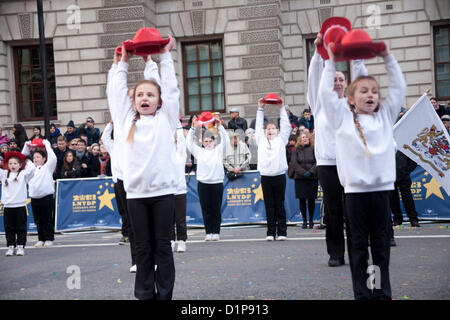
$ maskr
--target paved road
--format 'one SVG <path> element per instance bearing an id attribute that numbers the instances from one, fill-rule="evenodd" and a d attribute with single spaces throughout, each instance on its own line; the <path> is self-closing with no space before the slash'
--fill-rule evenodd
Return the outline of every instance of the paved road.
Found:
<path id="1" fill-rule="evenodd" d="M 173 298 L 177 300 L 263 300 L 267 299 L 286 300 L 352 300 L 351 277 L 346 254 L 346 265 L 338 268 L 328 268 L 324 230 L 304 230 L 295 226 L 288 227 L 288 242 L 265 242 L 265 226 L 241 228 L 223 228 L 220 242 L 204 242 L 204 229 L 189 229 L 188 234 L 187 252 L 174 254 L 176 269 L 176 279 Z M 56 235 L 55 246 L 51 248 L 27 248 L 25 257 L 4 257 L 5 237 L 0 238 L 0 300 L 93 300 L 133 300 L 134 274 L 129 273 L 130 262 L 129 247 L 116 245 L 121 235 L 117 232 L 102 233 L 87 233 Z M 406 225 L 395 229 L 397 247 L 392 248 L 390 270 L 393 298 L 399 300 L 450 299 L 450 224 L 422 224 L 421 228 L 414 229 Z M 67 282 L 72 273 L 67 273 L 69 266 L 78 266 L 80 273 L 80 288 L 69 289 Z M 28 236 L 29 247 L 36 241 L 36 236 Z M 68 281 L 72 286 L 77 283 Z"/>

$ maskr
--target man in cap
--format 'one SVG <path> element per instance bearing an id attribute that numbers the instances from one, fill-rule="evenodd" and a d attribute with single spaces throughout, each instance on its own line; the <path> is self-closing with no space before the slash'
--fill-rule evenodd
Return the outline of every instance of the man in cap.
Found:
<path id="1" fill-rule="evenodd" d="M 446 129 L 450 136 L 450 115 L 443 115 L 441 118 L 442 121 Z"/>
<path id="2" fill-rule="evenodd" d="M 78 131 L 75 127 L 74 123 L 71 119 L 67 125 L 67 129 L 64 135 L 66 139 L 66 141 L 70 141 L 74 139 L 79 137 L 78 135 Z"/>
<path id="3" fill-rule="evenodd" d="M 230 114 L 231 118 L 228 123 L 228 129 L 230 129 L 234 130 L 241 129 L 244 133 L 247 129 L 247 123 L 246 119 L 239 117 L 239 109 L 235 107 L 230 109 Z"/>

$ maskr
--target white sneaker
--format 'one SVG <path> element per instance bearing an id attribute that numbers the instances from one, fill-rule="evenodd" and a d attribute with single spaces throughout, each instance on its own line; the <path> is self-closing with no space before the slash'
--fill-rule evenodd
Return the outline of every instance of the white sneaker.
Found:
<path id="1" fill-rule="evenodd" d="M 266 241 L 274 241 L 274 236 L 267 236 L 266 239 Z"/>
<path id="2" fill-rule="evenodd" d="M 172 252 L 175 252 L 176 250 L 176 242 L 172 240 L 171 239 L 171 244 Z"/>
<path id="3" fill-rule="evenodd" d="M 13 256 L 15 252 L 15 247 L 13 246 L 9 246 L 8 249 L 5 254 L 7 256 Z"/>
<path id="4" fill-rule="evenodd" d="M 212 234 L 212 239 L 210 240 L 215 241 L 219 241 L 220 239 L 220 238 L 219 234 Z"/>
<path id="5" fill-rule="evenodd" d="M 53 246 L 53 242 L 51 241 L 45 241 L 44 246 L 45 247 L 49 247 Z"/>
<path id="6" fill-rule="evenodd" d="M 24 247 L 22 245 L 18 245 L 17 247 L 16 256 L 24 256 Z"/>
<path id="7" fill-rule="evenodd" d="M 181 240 L 179 241 L 177 241 L 177 252 L 185 252 L 186 250 L 186 242 Z"/>
<path id="8" fill-rule="evenodd" d="M 275 239 L 279 241 L 283 241 L 287 240 L 287 237 L 286 236 L 279 236 Z"/>
<path id="9" fill-rule="evenodd" d="M 203 240 L 208 241 L 212 241 L 212 234 L 206 234 L 205 239 Z"/>
<path id="10" fill-rule="evenodd" d="M 130 267 L 129 272 L 132 273 L 136 273 L 137 271 L 137 265 L 134 265 Z"/>
<path id="11" fill-rule="evenodd" d="M 33 246 L 36 247 L 40 247 L 44 246 L 44 242 L 43 241 L 40 241 L 36 242 L 37 243 Z"/>

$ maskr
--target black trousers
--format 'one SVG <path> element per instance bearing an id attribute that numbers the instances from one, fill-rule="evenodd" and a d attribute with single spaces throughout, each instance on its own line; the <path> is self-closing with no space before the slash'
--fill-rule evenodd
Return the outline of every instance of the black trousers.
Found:
<path id="1" fill-rule="evenodd" d="M 306 223 L 308 221 L 307 218 L 307 210 L 309 214 L 309 221 L 312 225 L 313 221 L 313 219 L 315 208 L 315 199 L 299 199 L 299 207 L 302 215 L 303 221 L 303 223 Z"/>
<path id="2" fill-rule="evenodd" d="M 175 266 L 170 242 L 174 212 L 174 195 L 165 195 L 157 197 L 137 199 L 127 199 L 128 210 L 131 224 L 134 233 L 136 248 L 136 259 L 137 271 L 135 281 L 135 296 L 141 300 L 170 300 L 172 296 L 175 279 Z M 155 265 L 157 265 L 157 269 L 155 272 Z"/>
<path id="3" fill-rule="evenodd" d="M 344 197 L 344 190 L 339 180 L 336 166 L 317 166 L 318 175 L 323 192 L 323 199 L 325 206 L 326 228 L 326 239 L 327 251 L 331 259 L 339 259 L 344 257 L 345 248 L 344 225 L 344 205 L 343 201 Z"/>
<path id="4" fill-rule="evenodd" d="M 128 237 L 130 242 L 131 264 L 134 265 L 136 264 L 136 254 L 135 241 L 134 236 L 129 217 L 127 204 L 126 193 L 124 188 L 123 181 L 117 178 L 117 182 L 114 185 L 114 190 L 116 198 L 117 207 L 122 219 L 122 234 L 124 237 Z"/>
<path id="5" fill-rule="evenodd" d="M 174 222 L 172 225 L 172 236 L 171 240 L 186 241 L 187 239 L 186 211 L 187 203 L 186 194 L 181 194 L 179 195 L 175 195 L 174 199 L 175 203 Z M 175 230 L 175 225 L 176 227 L 176 233 Z"/>
<path id="6" fill-rule="evenodd" d="M 345 204 L 346 210 L 348 231 L 347 229 L 348 240 L 347 240 L 354 295 L 356 300 L 391 300 L 391 290 L 389 274 L 391 224 L 389 202 L 389 191 L 382 191 L 380 192 L 356 193 L 349 193 L 345 194 Z M 373 264 L 377 271 L 375 274 L 375 284 L 378 282 L 374 289 L 370 289 L 368 285 L 368 261 L 369 257 L 368 246 L 368 240 L 369 236 Z"/>
<path id="7" fill-rule="evenodd" d="M 286 175 L 283 174 L 278 176 L 261 176 L 261 182 L 267 221 L 267 236 L 287 236 L 287 231 L 286 214 L 284 206 L 286 183 Z"/>
<path id="8" fill-rule="evenodd" d="M 223 183 L 213 184 L 208 184 L 198 181 L 198 192 L 205 228 L 206 234 L 220 234 L 221 220 L 221 209 L 223 194 Z"/>
<path id="9" fill-rule="evenodd" d="M 25 247 L 26 243 L 27 231 L 27 211 L 25 205 L 24 207 L 10 208 L 4 208 L 4 220 L 5 234 L 7 242 L 7 246 L 14 246 L 21 245 Z"/>
<path id="10" fill-rule="evenodd" d="M 31 198 L 31 205 L 36 226 L 37 226 L 38 238 L 39 241 L 54 241 L 54 229 L 53 218 L 54 198 L 52 194 L 39 199 Z"/>
<path id="11" fill-rule="evenodd" d="M 403 176 L 398 176 L 394 186 L 395 188 L 394 190 L 390 191 L 389 196 L 391 210 L 393 215 L 394 221 L 403 222 L 403 216 L 400 205 L 399 190 L 402 196 L 402 200 L 405 210 L 406 214 L 410 221 L 418 221 L 418 214 L 416 210 L 412 194 L 410 188 L 412 183 L 411 179 L 409 175 L 401 175 Z"/>

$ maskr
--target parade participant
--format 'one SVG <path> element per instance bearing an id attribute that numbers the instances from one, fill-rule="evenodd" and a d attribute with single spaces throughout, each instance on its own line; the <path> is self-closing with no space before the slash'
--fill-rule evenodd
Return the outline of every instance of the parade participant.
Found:
<path id="1" fill-rule="evenodd" d="M 391 299 L 391 289 L 389 275 L 391 224 L 389 204 L 389 191 L 394 189 L 395 175 L 395 144 L 393 136 L 393 126 L 405 98 L 406 86 L 402 72 L 394 56 L 390 54 L 387 47 L 377 55 L 383 58 L 388 74 L 389 87 L 386 99 L 381 103 L 379 83 L 371 76 L 360 76 L 350 84 L 347 91 L 348 101 L 342 100 L 333 89 L 336 70 L 335 56 L 332 51 L 335 43 L 329 43 L 327 50 L 330 60 L 326 60 L 319 88 L 319 102 L 326 110 L 325 115 L 329 124 L 329 128 L 335 130 L 336 146 L 336 160 L 339 178 L 344 188 L 348 233 L 348 248 L 354 293 L 355 299 Z M 370 236 L 373 264 L 379 268 L 380 288 L 371 288 L 367 285 L 368 273 L 368 240 Z"/>
<path id="2" fill-rule="evenodd" d="M 45 151 L 38 147 L 34 152 L 33 156 L 34 174 L 28 183 L 29 189 L 29 195 L 31 198 L 31 204 L 33 212 L 33 216 L 36 224 L 38 235 L 38 242 L 33 246 L 38 247 L 48 247 L 53 245 L 54 237 L 53 214 L 55 185 L 54 187 L 53 173 L 55 170 L 57 163 L 57 158 L 48 140 L 43 140 L 43 144 L 45 147 Z M 30 155 L 29 143 L 26 143 L 22 152 L 26 156 Z"/>
<path id="3" fill-rule="evenodd" d="M 178 180 L 176 173 L 176 167 L 172 158 L 174 134 L 178 124 L 179 104 L 179 91 L 171 53 L 175 43 L 174 39 L 169 36 L 169 41 L 162 50 L 160 66 L 161 82 L 151 79 L 138 82 L 134 91 L 135 112 L 129 97 L 127 84 L 128 62 L 133 53 L 128 51 L 122 45 L 122 55 L 116 71 L 108 81 L 111 81 L 109 105 L 115 128 L 126 135 L 126 141 L 120 154 L 124 180 L 124 186 L 127 196 L 127 205 L 136 242 L 136 258 L 137 270 L 135 284 L 135 296 L 142 300 L 158 299 L 163 300 L 171 299 L 175 278 L 175 267 L 170 242 L 171 227 L 173 222 L 174 201 Z M 156 64 L 150 60 L 146 63 L 157 69 Z"/>
<path id="4" fill-rule="evenodd" d="M 292 153 L 291 160 L 289 164 L 288 174 L 290 179 L 295 179 L 295 192 L 296 196 L 299 200 L 299 206 L 303 219 L 303 229 L 307 228 L 307 210 L 309 213 L 309 228 L 313 229 L 313 217 L 315 209 L 315 200 L 317 197 L 318 185 L 316 159 L 314 153 L 314 144 L 312 136 L 309 134 L 301 133 L 297 140 L 295 147 Z"/>
<path id="5" fill-rule="evenodd" d="M 178 184 L 178 189 L 175 195 L 175 203 L 174 218 L 175 222 L 172 226 L 172 237 L 171 242 L 173 252 L 186 252 L 186 247 L 187 233 L 186 216 L 187 200 L 186 196 L 187 190 L 185 174 L 185 167 L 187 154 L 186 147 L 186 140 L 184 134 L 184 130 L 180 122 L 175 135 L 175 148 L 174 152 L 176 161 L 179 181 Z"/>
<path id="6" fill-rule="evenodd" d="M 265 98 L 258 99 L 258 109 L 256 117 L 255 134 L 256 142 L 258 146 L 258 159 L 257 168 L 261 175 L 261 185 L 262 187 L 267 220 L 267 230 L 266 241 L 272 241 L 276 238 L 278 240 L 286 240 L 287 236 L 286 214 L 284 206 L 286 183 L 286 172 L 288 168 L 285 147 L 287 145 L 290 134 L 292 128 L 289 121 L 285 108 L 282 104 L 281 98 L 277 105 L 280 109 L 280 133 L 274 122 L 269 122 L 264 126 L 264 118 Z"/>
<path id="7" fill-rule="evenodd" d="M 339 180 L 336 165 L 336 157 L 334 132 L 327 121 L 325 113 L 330 112 L 327 107 L 322 105 L 318 99 L 318 89 L 323 71 L 323 65 L 324 61 L 319 53 L 318 47 L 322 40 L 322 36 L 319 32 L 314 42 L 316 49 L 309 68 L 308 75 L 308 86 L 307 99 L 315 119 L 314 149 L 317 162 L 317 172 L 323 192 L 323 198 L 325 210 L 326 221 L 326 244 L 329 257 L 328 265 L 331 267 L 337 267 L 345 264 L 344 254 L 345 250 L 344 223 L 344 205 L 343 203 L 344 191 Z M 337 94 L 340 101 L 346 101 L 344 94 L 347 87 L 347 82 L 344 74 L 340 71 L 336 71 L 334 77 L 334 84 L 333 89 Z M 352 73 L 354 78 L 360 75 L 367 75 L 367 71 L 362 60 L 351 61 Z"/>
<path id="8" fill-rule="evenodd" d="M 216 144 L 215 136 L 208 130 L 201 137 L 203 149 L 194 143 L 194 133 L 195 129 L 192 126 L 186 139 L 187 148 L 195 158 L 197 162 L 197 170 L 196 175 L 198 183 L 198 192 L 206 234 L 205 241 L 220 241 L 221 209 L 222 202 L 224 174 L 223 159 L 226 154 L 227 147 L 230 142 L 229 137 L 219 118 L 213 118 L 209 112 L 200 117 L 199 122 L 195 116 L 193 119 L 193 124 L 195 128 L 202 129 L 202 120 L 209 122 L 214 121 L 220 136 L 220 142 Z"/>
<path id="9" fill-rule="evenodd" d="M 22 257 L 25 253 L 24 249 L 26 244 L 27 236 L 27 212 L 26 208 L 27 196 L 27 184 L 33 176 L 34 172 L 34 167 L 31 161 L 26 159 L 25 155 L 16 151 L 11 151 L 6 153 L 2 163 L 3 169 L 0 169 L 0 179 L 2 187 L 1 202 L 4 208 L 3 214 L 5 231 L 8 249 L 5 256 L 12 256 L 15 254 Z"/>

